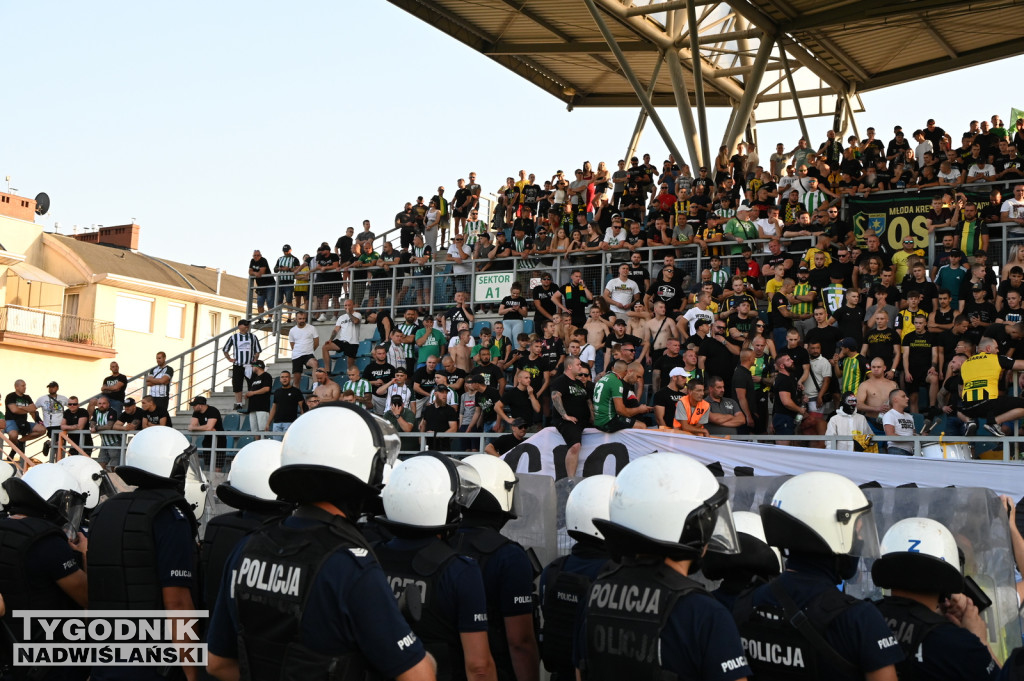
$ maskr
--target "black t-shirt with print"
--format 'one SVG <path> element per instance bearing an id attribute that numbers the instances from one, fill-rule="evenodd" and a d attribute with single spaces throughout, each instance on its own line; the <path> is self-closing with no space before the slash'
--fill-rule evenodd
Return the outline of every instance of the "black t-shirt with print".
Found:
<path id="1" fill-rule="evenodd" d="M 503 316 L 503 320 L 522 320 L 524 317 L 524 311 L 527 305 L 526 299 L 521 296 L 515 297 L 510 295 L 504 297 L 501 301 L 500 305 L 508 309 Z"/>

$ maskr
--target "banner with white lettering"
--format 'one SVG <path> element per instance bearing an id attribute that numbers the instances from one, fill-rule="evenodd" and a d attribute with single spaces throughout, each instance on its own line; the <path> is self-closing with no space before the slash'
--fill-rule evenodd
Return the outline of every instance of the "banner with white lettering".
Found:
<path id="1" fill-rule="evenodd" d="M 981 487 L 1018 498 L 1024 495 L 1024 465 L 1015 462 L 946 460 L 787 446 L 699 437 L 657 430 L 629 430 L 608 434 L 588 428 L 584 433 L 580 455 L 580 469 L 585 476 L 606 473 L 614 475 L 633 459 L 654 452 L 676 452 L 689 455 L 704 463 L 720 462 L 727 475 L 732 475 L 735 467 L 752 467 L 757 476 L 793 475 L 810 471 L 829 471 L 843 475 L 857 483 L 876 481 L 885 486 L 895 486 L 911 482 L 923 487 Z M 504 460 L 518 473 L 537 473 L 560 479 L 566 477 L 564 460 L 567 447 L 555 428 L 545 428 L 503 456 Z"/>
<path id="2" fill-rule="evenodd" d="M 863 244 L 865 230 L 870 230 L 879 237 L 884 247 L 892 252 L 902 249 L 903 240 L 909 237 L 915 239 L 917 248 L 926 248 L 929 243 L 929 233 L 926 226 L 927 215 L 931 207 L 932 198 L 942 196 L 942 188 L 903 194 L 883 194 L 870 197 L 852 197 L 847 200 L 845 210 L 853 227 L 858 243 Z M 975 203 L 979 211 L 988 206 L 990 199 L 987 192 L 961 190 L 969 200 Z"/>

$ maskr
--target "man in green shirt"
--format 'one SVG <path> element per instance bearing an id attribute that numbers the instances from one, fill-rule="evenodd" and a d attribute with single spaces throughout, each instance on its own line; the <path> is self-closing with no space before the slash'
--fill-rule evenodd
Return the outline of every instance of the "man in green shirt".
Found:
<path id="1" fill-rule="evenodd" d="M 434 319 L 428 315 L 423 318 L 424 327 L 416 332 L 415 337 L 415 343 L 418 352 L 417 359 L 416 370 L 426 365 L 427 359 L 431 356 L 435 356 L 440 357 L 444 352 L 446 345 L 445 338 L 442 332 L 434 327 Z"/>
<path id="2" fill-rule="evenodd" d="M 738 255 L 742 253 L 742 243 L 746 240 L 758 238 L 759 234 L 757 227 L 750 219 L 750 207 L 741 205 L 736 211 L 736 216 L 729 219 L 724 228 L 725 239 L 736 241 L 739 245 L 732 247 L 731 254 Z"/>
<path id="3" fill-rule="evenodd" d="M 636 421 L 637 416 L 646 414 L 652 411 L 652 407 L 646 405 L 626 406 L 626 400 L 628 396 L 628 387 L 634 384 L 642 374 L 643 368 L 639 362 L 628 364 L 621 360 L 617 360 L 609 372 L 596 383 L 593 392 L 595 427 L 605 432 L 613 432 L 629 428 L 647 428 L 644 423 Z"/>
<path id="4" fill-rule="evenodd" d="M 377 276 L 381 274 L 371 275 L 368 268 L 374 268 L 381 255 L 374 250 L 370 241 L 363 241 L 361 244 L 362 253 L 350 267 L 360 270 L 353 273 L 353 278 L 355 282 L 353 297 L 358 304 L 362 302 L 368 280 L 372 276 Z M 376 298 L 371 293 L 368 303 L 369 307 L 374 308 L 377 304 Z"/>

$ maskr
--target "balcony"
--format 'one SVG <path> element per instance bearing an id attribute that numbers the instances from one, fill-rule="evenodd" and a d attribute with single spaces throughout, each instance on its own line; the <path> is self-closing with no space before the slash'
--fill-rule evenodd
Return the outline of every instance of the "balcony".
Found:
<path id="1" fill-rule="evenodd" d="M 11 305 L 0 307 L 0 344 L 18 346 L 40 351 L 96 358 L 113 357 L 117 352 L 113 349 L 114 323 Z"/>

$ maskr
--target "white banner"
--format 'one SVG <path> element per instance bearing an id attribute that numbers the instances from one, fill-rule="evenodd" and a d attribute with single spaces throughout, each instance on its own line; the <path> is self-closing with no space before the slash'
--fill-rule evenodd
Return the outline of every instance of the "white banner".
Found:
<path id="1" fill-rule="evenodd" d="M 632 459 L 657 451 L 687 454 L 704 463 L 720 462 L 727 475 L 732 475 L 735 467 L 752 467 L 756 476 L 793 475 L 810 471 L 829 471 L 843 475 L 858 484 L 876 480 L 884 486 L 895 486 L 912 482 L 922 487 L 982 487 L 1018 499 L 1024 496 L 1024 465 L 1018 462 L 949 460 L 785 446 L 699 437 L 656 430 L 626 430 L 611 434 L 588 428 L 583 437 L 579 464 L 584 475 L 615 474 Z M 518 472 L 544 474 L 559 479 L 565 476 L 564 460 L 567 447 L 555 428 L 545 428 L 502 457 Z"/>

